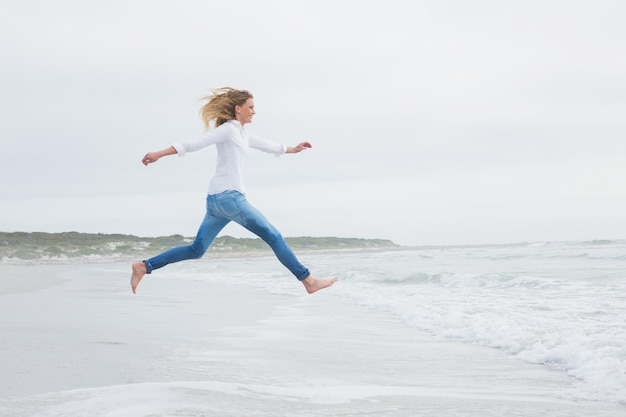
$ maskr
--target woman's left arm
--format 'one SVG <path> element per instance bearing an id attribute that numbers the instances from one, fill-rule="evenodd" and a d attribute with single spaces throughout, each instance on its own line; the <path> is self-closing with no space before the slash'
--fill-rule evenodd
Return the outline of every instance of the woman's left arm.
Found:
<path id="1" fill-rule="evenodd" d="M 297 153 L 308 148 L 310 148 L 313 146 L 308 142 L 302 142 L 295 146 L 288 146 L 281 144 L 269 141 L 255 135 L 249 135 L 249 144 L 252 148 L 279 156 L 285 153 Z"/>
<path id="2" fill-rule="evenodd" d="M 285 153 L 297 153 L 309 148 L 312 148 L 312 145 L 308 142 L 302 142 L 297 145 L 298 146 L 292 147 L 288 146 Z"/>

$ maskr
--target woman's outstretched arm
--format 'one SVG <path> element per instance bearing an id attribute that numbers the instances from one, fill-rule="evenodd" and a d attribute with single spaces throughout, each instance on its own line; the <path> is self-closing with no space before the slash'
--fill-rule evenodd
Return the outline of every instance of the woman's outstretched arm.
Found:
<path id="1" fill-rule="evenodd" d="M 161 157 L 175 154 L 177 153 L 176 149 L 172 146 L 170 146 L 170 147 L 160 151 L 154 152 L 148 152 L 144 157 L 142 160 L 142 163 L 147 166 L 148 164 L 153 163 L 159 160 Z"/>
<path id="2" fill-rule="evenodd" d="M 311 148 L 313 146 L 308 142 L 301 142 L 301 143 L 294 147 L 287 147 L 285 153 L 297 153 L 305 149 Z"/>

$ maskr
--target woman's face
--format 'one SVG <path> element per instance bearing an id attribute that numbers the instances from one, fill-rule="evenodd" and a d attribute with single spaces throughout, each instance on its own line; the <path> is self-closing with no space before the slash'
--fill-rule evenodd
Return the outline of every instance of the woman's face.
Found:
<path id="1" fill-rule="evenodd" d="M 254 106 L 254 101 L 252 98 L 248 98 L 246 102 L 241 106 L 235 106 L 236 119 L 243 125 L 247 123 L 251 123 L 253 117 L 255 113 Z"/>

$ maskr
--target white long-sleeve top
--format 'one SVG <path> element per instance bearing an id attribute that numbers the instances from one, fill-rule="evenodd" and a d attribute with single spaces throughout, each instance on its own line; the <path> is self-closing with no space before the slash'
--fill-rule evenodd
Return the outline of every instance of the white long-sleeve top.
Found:
<path id="1" fill-rule="evenodd" d="M 172 143 L 180 158 L 188 152 L 194 152 L 211 145 L 216 145 L 217 151 L 217 160 L 215 172 L 209 183 L 208 191 L 209 195 L 217 194 L 228 190 L 236 190 L 245 195 L 246 190 L 243 177 L 245 163 L 250 147 L 255 149 L 278 156 L 286 152 L 286 146 L 265 140 L 257 136 L 249 134 L 244 128 L 239 121 L 231 120 L 207 132 L 197 139 L 182 143 Z"/>

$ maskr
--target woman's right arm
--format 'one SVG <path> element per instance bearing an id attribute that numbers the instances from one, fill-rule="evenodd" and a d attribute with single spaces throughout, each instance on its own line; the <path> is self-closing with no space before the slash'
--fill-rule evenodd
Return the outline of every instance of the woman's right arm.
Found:
<path id="1" fill-rule="evenodd" d="M 158 161 L 161 157 L 171 155 L 177 154 L 182 157 L 188 152 L 193 152 L 202 149 L 202 148 L 222 142 L 228 139 L 230 124 L 224 124 L 219 127 L 211 131 L 207 132 L 198 138 L 194 140 L 182 143 L 175 142 L 170 147 L 160 151 L 147 153 L 142 160 L 142 163 L 147 166 L 149 164 Z"/>
<path id="2" fill-rule="evenodd" d="M 169 146 L 171 147 L 155 152 L 150 152 L 146 154 L 142 160 L 142 163 L 147 166 L 148 164 L 153 163 L 159 160 L 161 157 L 175 154 L 177 153 L 176 149 L 172 146 Z"/>

